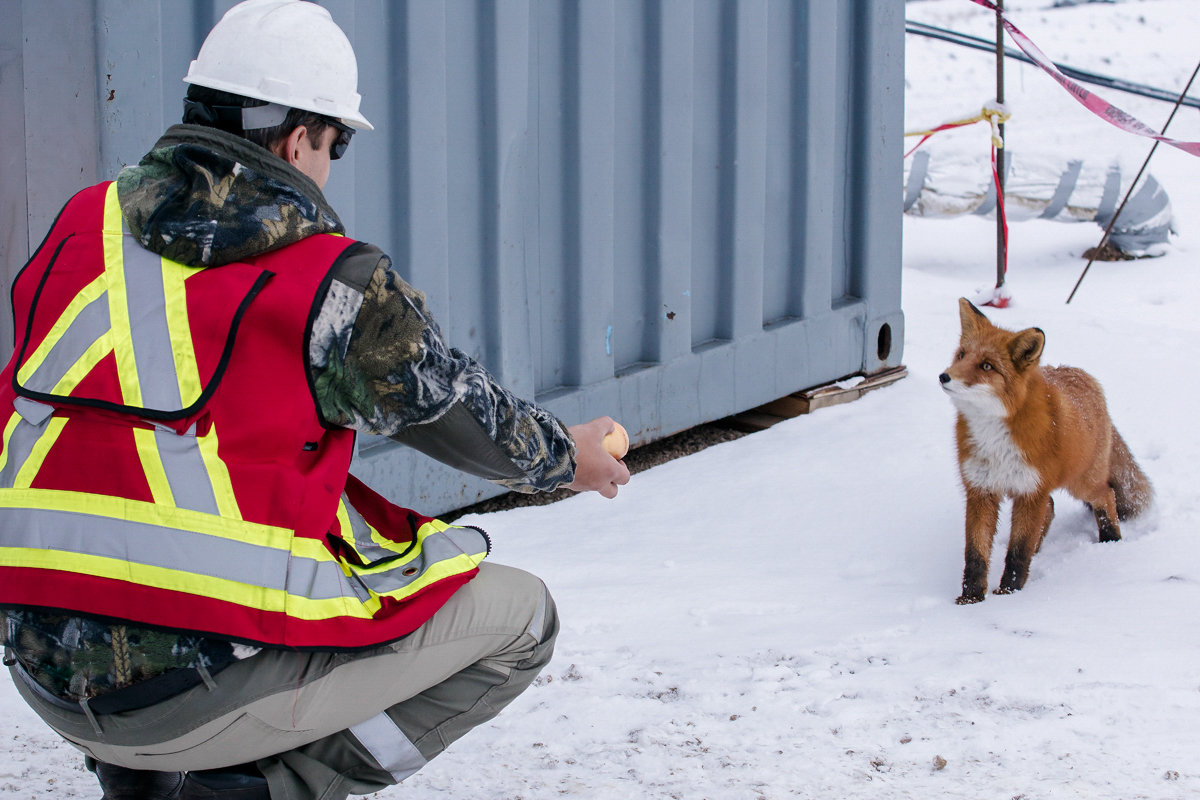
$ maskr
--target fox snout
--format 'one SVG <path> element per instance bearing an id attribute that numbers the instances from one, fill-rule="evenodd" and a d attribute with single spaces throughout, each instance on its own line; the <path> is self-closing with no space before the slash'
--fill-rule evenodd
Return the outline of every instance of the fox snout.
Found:
<path id="1" fill-rule="evenodd" d="M 959 411 L 972 417 L 980 415 L 986 418 L 1002 417 L 1007 414 L 1004 404 L 995 387 L 986 381 L 976 381 L 972 375 L 965 378 L 952 376 L 949 369 L 938 376 L 942 390 L 951 402 Z"/>

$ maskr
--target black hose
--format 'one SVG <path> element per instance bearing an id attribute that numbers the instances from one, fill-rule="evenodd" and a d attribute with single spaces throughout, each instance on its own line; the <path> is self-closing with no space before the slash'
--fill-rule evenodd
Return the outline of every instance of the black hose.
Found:
<path id="1" fill-rule="evenodd" d="M 1173 104 L 1179 102 L 1179 94 L 1152 87 L 1075 68 L 1055 62 L 1055 66 L 1064 74 L 1075 80 L 1153 99 L 1167 101 Z M 906 21 L 906 32 L 913 34 L 944 41 L 974 49 L 995 52 L 996 42 L 919 22 Z M 1020 51 L 1009 48 L 1004 48 L 1005 56 L 1025 63 L 1034 64 L 1033 60 Z M 1180 104 L 1200 109 L 1200 98 L 1185 97 Z"/>

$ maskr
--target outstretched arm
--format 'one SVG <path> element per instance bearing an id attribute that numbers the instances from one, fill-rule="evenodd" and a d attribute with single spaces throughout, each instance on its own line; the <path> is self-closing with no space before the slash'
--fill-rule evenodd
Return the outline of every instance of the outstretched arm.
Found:
<path id="1" fill-rule="evenodd" d="M 597 444 L 614 425 L 608 417 L 570 429 L 548 411 L 509 392 L 475 360 L 447 344 L 425 305 L 424 296 L 403 281 L 377 247 L 364 245 L 335 269 L 328 291 L 318 299 L 311 330 L 309 354 L 315 397 L 324 422 L 396 439 L 456 468 L 521 492 L 549 491 L 565 485 L 580 491 L 596 490 L 610 498 L 628 478 L 628 471 Z M 579 459 L 583 474 L 577 474 L 577 449 L 587 451 Z"/>

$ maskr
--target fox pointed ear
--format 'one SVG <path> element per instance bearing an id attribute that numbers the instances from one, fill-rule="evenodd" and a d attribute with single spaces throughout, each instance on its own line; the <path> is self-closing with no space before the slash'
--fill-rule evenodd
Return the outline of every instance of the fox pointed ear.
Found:
<path id="1" fill-rule="evenodd" d="M 968 300 L 965 298 L 959 298 L 960 317 L 963 336 L 975 331 L 983 325 L 990 325 L 990 322 L 985 315 Z"/>
<path id="2" fill-rule="evenodd" d="M 1029 328 L 1015 334 L 1009 344 L 1009 354 L 1015 367 L 1021 371 L 1037 364 L 1043 351 L 1045 340 L 1045 333 L 1040 328 Z"/>

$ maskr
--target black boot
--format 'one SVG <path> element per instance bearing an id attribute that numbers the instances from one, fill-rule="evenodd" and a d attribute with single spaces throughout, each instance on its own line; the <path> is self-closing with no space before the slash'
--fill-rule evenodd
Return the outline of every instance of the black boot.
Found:
<path id="1" fill-rule="evenodd" d="M 193 771 L 186 774 L 179 800 L 271 800 L 267 781 L 252 763 L 218 770 Z"/>
<path id="2" fill-rule="evenodd" d="M 86 767 L 95 773 L 104 793 L 101 800 L 178 800 L 184 780 L 183 773 L 148 771 L 130 769 L 85 758 Z"/>

